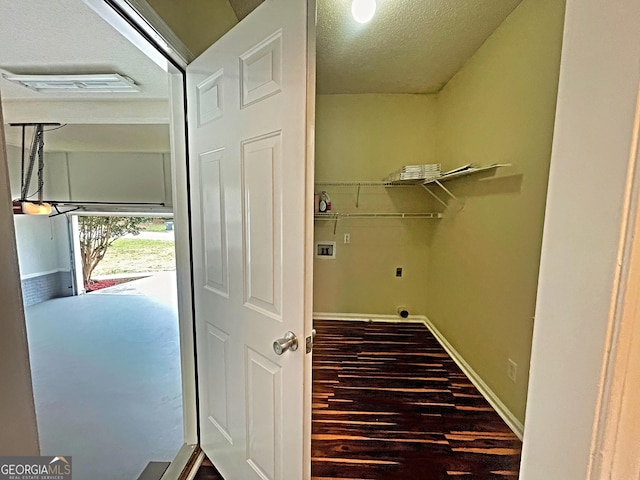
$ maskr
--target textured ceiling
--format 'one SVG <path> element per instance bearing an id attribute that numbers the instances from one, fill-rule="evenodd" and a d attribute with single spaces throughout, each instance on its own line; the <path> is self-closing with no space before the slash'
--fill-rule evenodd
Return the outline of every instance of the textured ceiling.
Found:
<path id="1" fill-rule="evenodd" d="M 82 94 L 81 98 L 99 99 L 104 98 L 152 99 L 166 98 L 168 94 L 167 78 L 166 74 L 80 0 L 0 0 L 0 72 L 31 74 L 80 73 L 99 73 L 116 72 L 130 77 L 142 88 L 140 93 L 114 95 L 96 94 L 89 96 Z M 80 98 L 78 94 L 66 93 L 42 94 L 0 79 L 0 89 L 4 98 L 11 100 L 23 99 L 36 100 L 46 98 Z"/>
<path id="2" fill-rule="evenodd" d="M 372 21 L 364 25 L 357 24 L 350 15 L 351 0 L 318 0 L 318 93 L 431 93 L 439 91 L 464 64 L 518 4 L 520 0 L 377 0 L 378 10 Z M 163 71 L 102 20 L 80 0 L 0 0 L 0 70 L 15 73 L 100 73 L 113 71 L 132 77 L 141 87 L 142 93 L 114 95 L 92 94 L 91 100 L 125 98 L 129 100 L 146 99 L 167 99 L 167 78 Z M 88 98 L 74 94 L 40 94 L 0 79 L 0 88 L 5 99 L 10 101 L 75 98 Z M 237 15 L 243 16 L 261 0 L 229 0 Z"/>
<path id="3" fill-rule="evenodd" d="M 439 91 L 477 50 L 518 4 L 522 0 L 377 0 L 377 13 L 369 23 L 362 25 L 354 21 L 350 12 L 351 0 L 318 0 L 317 80 L 319 93 L 434 93 Z"/>

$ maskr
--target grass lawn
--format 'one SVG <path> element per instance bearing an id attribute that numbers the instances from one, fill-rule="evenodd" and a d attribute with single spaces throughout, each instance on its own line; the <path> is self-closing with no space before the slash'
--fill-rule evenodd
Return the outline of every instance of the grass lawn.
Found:
<path id="1" fill-rule="evenodd" d="M 130 273 L 175 270 L 175 260 L 174 243 L 170 241 L 129 238 L 120 238 L 110 246 L 104 258 L 95 269 L 92 277 L 120 273 Z"/>
<path id="2" fill-rule="evenodd" d="M 173 221 L 168 219 L 166 220 L 163 219 L 161 222 L 156 222 L 148 224 L 145 226 L 144 231 L 151 232 L 162 232 L 166 231 L 166 228 L 165 221 Z"/>

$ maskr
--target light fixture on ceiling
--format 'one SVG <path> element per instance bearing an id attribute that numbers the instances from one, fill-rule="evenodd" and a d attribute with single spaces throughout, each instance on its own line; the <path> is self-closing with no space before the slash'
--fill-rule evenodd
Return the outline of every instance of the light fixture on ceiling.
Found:
<path id="1" fill-rule="evenodd" d="M 23 86 L 35 91 L 42 92 L 98 93 L 130 93 L 139 92 L 140 89 L 131 78 L 114 73 L 109 74 L 48 75 L 24 75 L 2 74 L 5 79 Z"/>
<path id="2" fill-rule="evenodd" d="M 353 18 L 359 23 L 363 24 L 368 22 L 372 19 L 375 14 L 376 10 L 376 0 L 353 0 L 351 10 Z"/>

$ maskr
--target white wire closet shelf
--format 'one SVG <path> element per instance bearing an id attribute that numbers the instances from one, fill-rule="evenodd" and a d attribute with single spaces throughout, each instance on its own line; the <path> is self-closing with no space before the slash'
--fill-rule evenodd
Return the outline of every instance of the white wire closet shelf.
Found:
<path id="1" fill-rule="evenodd" d="M 468 164 L 445 173 L 436 178 L 426 180 L 420 183 L 431 196 L 442 205 L 446 207 L 448 203 L 443 200 L 430 189 L 429 186 L 434 184 L 444 191 L 446 195 L 454 200 L 458 198 L 447 188 L 443 184 L 444 182 L 466 176 L 483 172 L 487 172 L 502 167 L 508 167 L 512 164 L 494 164 L 486 166 L 477 166 L 472 164 Z"/>
<path id="2" fill-rule="evenodd" d="M 448 203 L 431 190 L 430 186 L 435 185 L 444 191 L 446 195 L 452 199 L 457 200 L 456 196 L 443 184 L 447 181 L 474 174 L 491 171 L 501 167 L 508 167 L 512 164 L 494 164 L 486 166 L 479 166 L 472 164 L 467 164 L 439 175 L 434 178 L 428 178 L 392 181 L 393 182 L 379 181 L 317 181 L 315 186 L 348 187 L 357 187 L 355 207 L 359 209 L 361 187 L 377 187 L 392 188 L 399 187 L 403 188 L 421 186 L 439 203 L 446 207 Z M 314 215 L 315 220 L 334 220 L 334 235 L 336 231 L 338 220 L 350 218 L 375 218 L 418 219 L 442 219 L 444 214 L 437 212 L 321 212 Z"/>
<path id="3" fill-rule="evenodd" d="M 373 219 L 373 218 L 378 219 L 382 218 L 389 219 L 438 219 L 442 218 L 442 214 L 429 212 L 425 213 L 417 212 L 368 212 L 364 213 L 354 212 L 323 212 L 321 213 L 315 213 L 313 217 L 317 220 L 326 220 L 334 222 L 333 233 L 335 236 L 337 229 L 338 221 L 342 219 L 352 219 L 359 218 L 364 219 L 368 218 Z"/>
<path id="4" fill-rule="evenodd" d="M 396 187 L 409 187 L 438 182 L 443 182 L 469 175 L 492 170 L 502 167 L 510 167 L 511 163 L 500 164 L 496 163 L 488 166 L 477 166 L 469 164 L 441 174 L 438 177 L 426 179 L 418 179 L 400 180 L 391 182 L 381 181 L 359 181 L 355 180 L 341 181 L 317 181 L 315 185 L 343 187 L 358 186 L 373 186 Z"/>
<path id="5" fill-rule="evenodd" d="M 344 187 L 357 187 L 356 199 L 355 204 L 356 208 L 359 208 L 360 204 L 360 195 L 362 187 L 382 187 L 386 188 L 395 187 L 400 187 L 404 188 L 409 187 L 415 187 L 415 184 L 391 184 L 381 181 L 327 181 L 325 182 L 321 181 L 314 184 L 317 186 Z"/>
<path id="6" fill-rule="evenodd" d="M 377 212 L 357 213 L 331 212 L 327 213 L 323 212 L 324 213 L 315 213 L 314 218 L 322 220 L 333 220 L 343 218 L 382 218 L 419 219 L 423 218 L 434 219 L 442 218 L 442 213 L 430 212 L 425 213 L 421 212 Z"/>
<path id="7" fill-rule="evenodd" d="M 356 203 L 356 207 L 359 207 L 360 191 L 362 187 L 380 187 L 391 188 L 398 187 L 402 188 L 420 186 L 424 187 L 427 192 L 436 200 L 441 204 L 446 207 L 448 204 L 432 191 L 428 186 L 436 184 L 449 197 L 457 201 L 457 197 L 447 188 L 442 183 L 466 176 L 494 170 L 503 167 L 510 167 L 511 163 L 501 164 L 497 163 L 486 166 L 479 166 L 472 164 L 465 165 L 441 174 L 436 178 L 401 180 L 391 182 L 379 181 L 320 181 L 315 184 L 319 186 L 348 187 L 357 187 Z M 442 218 L 441 217 L 428 217 L 431 218 Z"/>

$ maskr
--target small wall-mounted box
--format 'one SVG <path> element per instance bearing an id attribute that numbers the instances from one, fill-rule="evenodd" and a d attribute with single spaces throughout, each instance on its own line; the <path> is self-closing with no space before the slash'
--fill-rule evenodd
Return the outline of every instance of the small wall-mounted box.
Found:
<path id="1" fill-rule="evenodd" d="M 336 242 L 319 241 L 315 243 L 315 257 L 319 258 L 330 259 L 336 259 Z"/>

